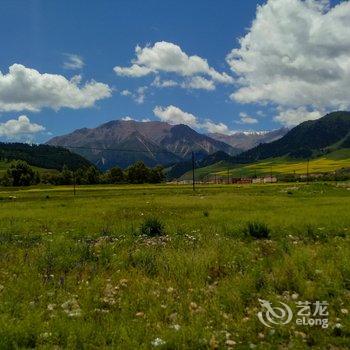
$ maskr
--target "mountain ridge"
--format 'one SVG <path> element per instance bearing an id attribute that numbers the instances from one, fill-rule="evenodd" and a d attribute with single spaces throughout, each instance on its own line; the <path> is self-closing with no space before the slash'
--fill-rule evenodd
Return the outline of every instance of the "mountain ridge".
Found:
<path id="1" fill-rule="evenodd" d="M 161 164 L 166 165 L 190 159 L 192 151 L 196 154 L 196 158 L 200 159 L 204 158 L 208 155 L 219 151 L 223 151 L 231 155 L 238 154 L 241 150 L 235 148 L 221 141 L 213 139 L 206 135 L 201 134 L 186 125 L 181 124 L 177 125 L 173 125 L 159 121 L 145 122 L 114 120 L 90 129 L 85 128 L 76 130 L 69 134 L 52 138 L 45 144 L 60 146 L 73 149 L 99 167 L 104 170 L 116 165 L 124 168 L 132 164 L 138 160 L 144 161 L 146 165 L 153 166 Z"/>

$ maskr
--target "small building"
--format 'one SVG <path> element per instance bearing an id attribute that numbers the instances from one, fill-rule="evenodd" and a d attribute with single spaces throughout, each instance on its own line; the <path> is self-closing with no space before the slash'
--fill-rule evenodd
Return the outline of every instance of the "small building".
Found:
<path id="1" fill-rule="evenodd" d="M 277 181 L 277 177 L 273 176 L 266 176 L 268 177 L 264 177 L 263 182 L 266 183 L 277 183 L 278 179 Z"/>

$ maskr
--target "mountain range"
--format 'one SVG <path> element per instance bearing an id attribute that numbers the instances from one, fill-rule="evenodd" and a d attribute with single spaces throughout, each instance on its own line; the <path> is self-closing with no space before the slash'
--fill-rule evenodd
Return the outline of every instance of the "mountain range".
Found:
<path id="1" fill-rule="evenodd" d="M 284 156 L 288 158 L 301 158 L 305 159 L 318 157 L 336 150 L 346 148 L 350 148 L 350 112 L 344 112 L 340 111 L 331 113 L 317 120 L 303 122 L 289 131 L 283 137 L 269 143 L 262 143 L 251 149 L 234 156 L 230 156 L 222 152 L 215 153 L 196 163 L 196 168 L 203 168 L 224 162 L 233 166 L 239 164 L 250 164 L 264 159 L 275 158 Z M 192 167 L 191 162 L 182 162 L 176 164 L 167 170 L 167 176 L 171 179 L 178 178 L 189 171 Z"/>
<path id="2" fill-rule="evenodd" d="M 115 120 L 90 129 L 86 128 L 77 130 L 67 135 L 55 137 L 47 142 L 48 145 L 60 146 L 65 147 L 83 156 L 103 170 L 116 166 L 124 168 L 139 160 L 143 161 L 147 166 L 163 165 L 167 165 L 191 159 L 192 152 L 194 152 L 197 159 L 203 159 L 207 156 L 216 152 L 222 151 L 230 155 L 235 155 L 241 152 L 241 150 L 223 142 L 197 132 L 186 125 L 171 125 L 167 123 L 158 121 L 146 122 Z"/>
<path id="3" fill-rule="evenodd" d="M 228 135 L 217 133 L 212 133 L 207 135 L 213 138 L 226 143 L 230 145 L 235 148 L 240 149 L 244 151 L 248 150 L 262 143 L 269 143 L 279 139 L 285 135 L 290 129 L 284 127 L 282 128 L 270 131 L 245 132 L 236 132 L 230 135 Z"/>

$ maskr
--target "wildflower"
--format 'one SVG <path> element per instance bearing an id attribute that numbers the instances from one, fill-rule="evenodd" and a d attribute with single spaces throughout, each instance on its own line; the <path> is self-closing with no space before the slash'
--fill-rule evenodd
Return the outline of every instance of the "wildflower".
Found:
<path id="1" fill-rule="evenodd" d="M 156 347 L 161 346 L 166 344 L 166 342 L 160 338 L 157 338 L 155 339 L 151 342 L 152 346 Z"/>
<path id="2" fill-rule="evenodd" d="M 144 312 L 140 311 L 141 312 L 137 312 L 135 315 L 136 317 L 143 318 L 145 316 Z"/>
<path id="3" fill-rule="evenodd" d="M 180 325 L 176 324 L 172 325 L 171 324 L 170 328 L 176 330 L 174 331 L 179 331 L 181 327 Z"/>
<path id="4" fill-rule="evenodd" d="M 44 332 L 46 333 L 42 333 L 41 332 L 40 337 L 44 338 L 48 338 L 53 334 L 49 332 Z"/>
<path id="5" fill-rule="evenodd" d="M 77 301 L 73 298 L 63 303 L 61 306 L 65 313 L 70 317 L 77 317 L 81 315 L 81 310 L 79 305 Z"/>
<path id="6" fill-rule="evenodd" d="M 121 279 L 119 282 L 122 287 L 127 287 L 128 281 L 127 279 Z"/>
<path id="7" fill-rule="evenodd" d="M 299 294 L 297 293 L 293 293 L 291 296 L 293 300 L 297 300 L 299 296 Z"/>
<path id="8" fill-rule="evenodd" d="M 4 287 L 4 286 L 0 284 L 0 292 L 3 291 Z"/>
<path id="9" fill-rule="evenodd" d="M 47 306 L 47 310 L 52 311 L 53 311 L 56 306 L 56 304 L 48 304 Z"/>
<path id="10" fill-rule="evenodd" d="M 341 308 L 341 313 L 344 314 L 348 314 L 348 309 L 343 308 L 342 310 Z"/>
<path id="11" fill-rule="evenodd" d="M 232 346 L 236 345 L 236 342 L 233 340 L 228 339 L 227 341 L 226 339 L 226 345 L 231 347 Z"/>

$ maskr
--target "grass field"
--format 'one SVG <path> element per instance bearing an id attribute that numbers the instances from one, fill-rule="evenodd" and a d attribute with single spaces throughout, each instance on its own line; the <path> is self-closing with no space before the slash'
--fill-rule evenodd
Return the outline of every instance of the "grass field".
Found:
<path id="1" fill-rule="evenodd" d="M 0 177 L 4 175 L 4 174 L 7 170 L 10 164 L 10 162 L 0 161 Z M 57 172 L 57 170 L 53 169 L 48 169 L 32 166 L 31 167 L 34 171 L 38 171 L 40 174 L 47 173 Z"/>
<path id="2" fill-rule="evenodd" d="M 198 187 L 196 194 L 187 186 L 108 186 L 80 187 L 75 198 L 71 187 L 34 187 L 26 189 L 0 189 L 0 349 L 34 348 L 43 349 L 250 349 L 302 349 L 312 347 L 316 349 L 346 349 L 350 343 L 350 239 L 350 183 L 319 184 L 226 186 Z M 269 328 L 260 323 L 256 314 L 261 310 L 258 298 L 276 303 L 282 301 L 296 311 L 295 301 L 328 301 L 329 327 L 325 330 L 319 326 L 300 326 L 292 323 Z M 139 227 L 148 217 L 159 218 L 164 225 L 164 236 L 153 238 L 141 237 Z M 248 221 L 265 223 L 272 233 L 269 239 L 254 239 L 244 234 Z"/>
<path id="3" fill-rule="evenodd" d="M 228 169 L 229 169 L 231 177 L 247 177 L 256 175 L 259 176 L 270 175 L 271 172 L 276 175 L 287 174 L 307 174 L 307 160 L 294 160 L 283 157 L 279 158 L 268 159 L 247 165 L 241 165 L 233 166 L 230 164 L 223 162 L 206 167 L 197 169 L 196 172 L 196 177 L 198 180 L 207 177 L 219 176 L 224 178 L 228 176 Z M 312 174 L 316 174 L 334 171 L 343 168 L 350 168 L 350 149 L 341 149 L 324 156 L 310 160 L 309 165 L 309 172 Z M 193 173 L 189 172 L 182 177 L 185 179 L 190 179 Z"/>

